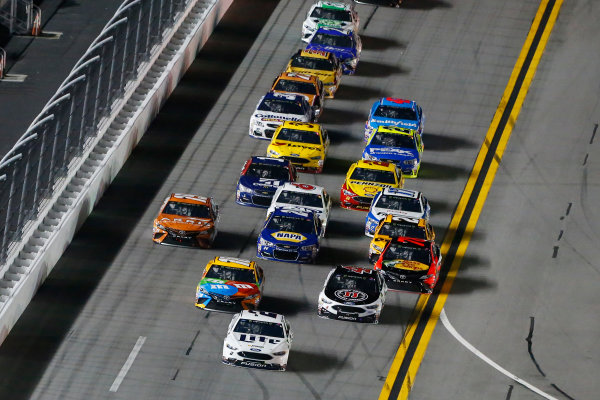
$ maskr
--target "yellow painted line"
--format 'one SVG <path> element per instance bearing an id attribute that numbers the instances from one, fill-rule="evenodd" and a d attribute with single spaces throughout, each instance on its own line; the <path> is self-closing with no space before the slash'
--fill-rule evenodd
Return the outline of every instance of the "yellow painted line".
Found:
<path id="1" fill-rule="evenodd" d="M 386 400 L 390 398 L 391 392 L 408 349 L 414 339 L 419 341 L 413 355 L 398 395 L 397 399 L 407 399 L 414 384 L 415 378 L 440 315 L 466 252 L 473 232 L 494 180 L 498 167 L 534 76 L 563 2 L 563 0 L 556 0 L 538 43 L 509 116 L 498 143 L 494 156 L 491 161 L 467 224 L 440 292 L 437 296 L 424 295 L 420 296 L 405 332 L 403 339 L 393 360 L 385 382 L 379 396 L 379 400 Z M 532 23 L 531 27 L 494 116 L 456 209 L 441 247 L 442 253 L 446 256 L 454 239 L 461 220 L 464 216 L 469 201 L 473 195 L 476 183 L 483 169 L 490 145 L 495 136 L 525 62 L 539 28 L 543 16 L 551 0 L 542 0 Z M 415 332 L 430 298 L 435 300 L 433 310 L 427 320 L 422 334 L 415 339 Z"/>

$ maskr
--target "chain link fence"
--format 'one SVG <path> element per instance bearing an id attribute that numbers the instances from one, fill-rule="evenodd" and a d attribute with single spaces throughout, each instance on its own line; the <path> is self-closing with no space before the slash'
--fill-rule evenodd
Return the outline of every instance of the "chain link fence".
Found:
<path id="1" fill-rule="evenodd" d="M 192 0 L 125 0 L 116 13 L 74 68 L 55 94 L 12 149 L 0 160 L 0 264 L 4 264 L 13 247 L 18 244 L 28 223 L 38 217 L 38 212 L 55 193 L 56 184 L 66 177 L 75 165 L 75 160 L 87 150 L 96 137 L 101 120 L 110 115 L 112 106 L 124 95 L 129 83 L 136 79 L 140 66 L 151 57 L 153 46 L 163 43 L 163 35 Z"/>

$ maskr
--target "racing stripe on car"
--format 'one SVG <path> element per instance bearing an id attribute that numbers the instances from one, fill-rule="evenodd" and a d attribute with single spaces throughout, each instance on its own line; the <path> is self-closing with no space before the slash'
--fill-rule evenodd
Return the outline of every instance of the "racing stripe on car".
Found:
<path id="1" fill-rule="evenodd" d="M 439 281 L 433 294 L 420 296 L 380 393 L 379 400 L 390 399 L 407 399 L 437 322 L 453 283 L 494 179 L 499 164 L 514 126 L 563 2 L 563 0 L 542 0 L 497 109 L 454 214 L 441 247 L 441 251 L 445 256 L 445 263 L 451 267 L 442 269 Z"/>

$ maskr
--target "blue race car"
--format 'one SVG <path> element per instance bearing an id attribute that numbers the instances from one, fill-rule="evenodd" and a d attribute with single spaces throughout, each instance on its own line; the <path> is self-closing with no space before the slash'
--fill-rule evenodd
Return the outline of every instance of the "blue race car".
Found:
<path id="1" fill-rule="evenodd" d="M 362 47 L 361 38 L 354 32 L 322 27 L 316 31 L 305 50 L 322 51 L 331 52 L 336 56 L 342 65 L 343 74 L 354 74 L 358 64 Z"/>
<path id="2" fill-rule="evenodd" d="M 421 107 L 414 101 L 389 97 L 378 99 L 372 106 L 365 126 L 364 140 L 366 143 L 378 126 L 396 126 L 416 130 L 419 135 L 423 133 L 425 118 Z"/>
<path id="3" fill-rule="evenodd" d="M 276 208 L 268 217 L 258 238 L 257 245 L 257 257 L 265 259 L 279 261 L 299 263 L 314 263 L 318 254 L 322 229 L 320 220 L 317 214 L 308 210 L 295 210 L 283 208 Z"/>
<path id="4" fill-rule="evenodd" d="M 254 156 L 246 161 L 242 169 L 240 177 L 237 184 L 236 195 L 236 201 L 238 204 L 258 207 L 269 207 L 277 188 L 287 182 L 295 182 L 297 179 L 296 169 L 290 161 L 286 159 L 279 159 L 267 157 Z"/>
<path id="5" fill-rule="evenodd" d="M 422 157 L 423 147 L 420 135 L 411 129 L 392 126 L 379 126 L 369 140 L 363 151 L 362 157 L 364 160 L 381 161 L 396 164 L 398 168 L 402 170 L 403 176 L 409 178 L 416 178 L 419 170 Z"/>

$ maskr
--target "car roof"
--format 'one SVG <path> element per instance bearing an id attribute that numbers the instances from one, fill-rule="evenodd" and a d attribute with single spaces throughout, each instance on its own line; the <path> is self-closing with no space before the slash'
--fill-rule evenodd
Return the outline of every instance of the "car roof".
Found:
<path id="1" fill-rule="evenodd" d="M 383 223 L 404 223 L 413 225 L 421 227 L 425 227 L 425 226 L 427 222 L 425 219 L 421 218 L 420 219 L 407 217 L 399 216 L 392 214 L 387 214 L 383 220 L 382 219 Z"/>
<path id="2" fill-rule="evenodd" d="M 315 5 L 314 3 L 315 8 L 319 7 L 327 9 L 338 9 L 350 11 L 350 10 L 354 9 L 354 5 L 352 4 L 341 2 L 333 2 L 320 0 Z"/>
<path id="3" fill-rule="evenodd" d="M 356 162 L 353 164 L 357 167 L 355 168 L 360 168 L 391 171 L 395 172 L 396 171 L 396 167 L 394 164 L 385 162 L 378 161 L 360 160 Z"/>
<path id="4" fill-rule="evenodd" d="M 407 108 L 416 109 L 416 105 L 417 106 L 415 101 L 398 98 L 390 97 L 384 97 L 386 98 L 382 98 L 375 102 L 375 105 L 383 105 L 403 108 Z"/>
<path id="5" fill-rule="evenodd" d="M 317 50 L 304 50 L 300 49 L 296 55 L 299 55 L 303 57 L 315 58 L 326 59 L 332 58 L 333 54 L 333 53 L 325 51 Z"/>
<path id="6" fill-rule="evenodd" d="M 334 36 L 354 36 L 354 32 L 353 31 L 349 31 L 328 27 L 319 27 L 315 33 L 315 36 L 320 33 L 321 33 Z"/>
<path id="7" fill-rule="evenodd" d="M 270 216 L 290 216 L 300 218 L 310 219 L 314 219 L 316 215 L 312 211 L 307 209 L 301 211 L 296 208 L 276 207 Z"/>
<path id="8" fill-rule="evenodd" d="M 255 262 L 250 260 L 224 256 L 219 256 L 212 260 L 211 262 L 230 267 L 238 268 L 243 269 L 251 269 L 251 270 L 255 269 Z"/>
<path id="9" fill-rule="evenodd" d="M 240 314 L 240 318 L 250 320 L 263 321 L 267 322 L 280 323 L 284 323 L 285 317 L 281 314 L 277 314 L 277 313 L 257 311 L 249 310 L 243 310 Z"/>
<path id="10" fill-rule="evenodd" d="M 290 191 L 294 192 L 313 193 L 320 194 L 325 190 L 322 186 L 292 182 L 286 182 L 277 189 L 280 191 Z"/>
<path id="11" fill-rule="evenodd" d="M 305 131 L 311 131 L 320 134 L 322 128 L 320 124 L 316 123 L 307 122 L 289 121 L 284 121 L 282 125 L 281 124 L 281 129 L 287 128 L 300 130 Z"/>
<path id="12" fill-rule="evenodd" d="M 173 193 L 165 200 L 184 203 L 193 204 L 208 205 L 211 203 L 211 199 L 208 197 L 201 196 L 190 194 L 177 193 Z"/>
<path id="13" fill-rule="evenodd" d="M 394 126 L 378 126 L 375 133 L 380 132 L 387 133 L 396 134 L 414 137 L 417 131 L 413 129 L 406 128 Z"/>
<path id="14" fill-rule="evenodd" d="M 315 85 L 319 84 L 318 83 L 318 78 L 314 75 L 298 73 L 294 72 L 283 72 L 278 76 L 277 80 L 283 79 L 304 82 L 308 82 L 312 83 Z"/>
<path id="15" fill-rule="evenodd" d="M 307 102 L 307 101 L 306 97 L 300 94 L 288 93 L 283 93 L 270 91 L 260 100 L 277 99 L 285 99 L 294 101 Z"/>
<path id="16" fill-rule="evenodd" d="M 257 163 L 274 165 L 289 166 L 290 164 L 289 160 L 284 159 L 280 158 L 275 158 L 263 156 L 252 156 L 251 158 L 251 162 L 253 163 Z"/>
<path id="17" fill-rule="evenodd" d="M 342 273 L 342 272 L 347 275 L 359 276 L 363 276 L 366 274 L 372 275 L 376 275 L 377 271 L 374 270 L 369 268 L 365 268 L 353 266 L 339 265 L 334 268 L 335 273 Z"/>
<path id="18" fill-rule="evenodd" d="M 387 187 L 382 190 L 382 195 L 390 195 L 402 197 L 413 198 L 417 198 L 420 196 L 421 192 L 413 190 L 408 189 L 392 188 Z"/>

